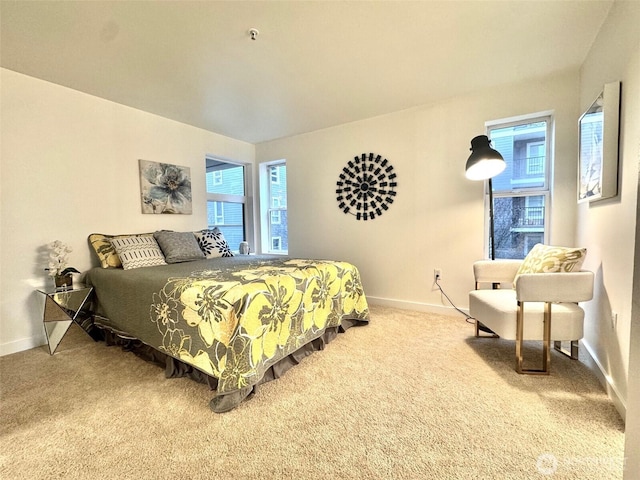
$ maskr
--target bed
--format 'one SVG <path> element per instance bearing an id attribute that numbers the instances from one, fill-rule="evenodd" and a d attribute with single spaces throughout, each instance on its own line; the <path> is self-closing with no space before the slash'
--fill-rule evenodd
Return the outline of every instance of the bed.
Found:
<path id="1" fill-rule="evenodd" d="M 125 343 L 146 349 L 146 358 L 166 365 L 166 376 L 188 376 L 209 384 L 216 393 L 210 404 L 212 411 L 220 413 L 234 409 L 262 383 L 276 378 L 311 352 L 323 349 L 325 344 L 353 325 L 366 325 L 369 320 L 368 306 L 357 267 L 347 262 L 297 259 L 278 256 L 243 255 L 196 260 L 131 269 L 95 267 L 86 273 L 85 282 L 94 288 L 94 326 L 102 330 L 113 343 Z"/>

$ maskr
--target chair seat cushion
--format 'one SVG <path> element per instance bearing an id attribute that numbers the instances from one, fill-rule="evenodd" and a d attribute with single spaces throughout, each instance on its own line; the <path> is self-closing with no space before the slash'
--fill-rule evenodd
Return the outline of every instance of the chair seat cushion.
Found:
<path id="1" fill-rule="evenodd" d="M 518 308 L 515 289 L 487 289 L 485 290 L 475 290 L 469 293 L 469 310 L 471 316 L 489 328 L 505 340 L 516 340 L 517 316 Z M 584 311 L 579 305 L 572 303 L 553 303 L 551 307 L 551 340 L 563 341 L 568 340 L 580 340 L 583 336 Z M 525 340 L 543 340 L 544 302 L 524 302 L 525 308 L 523 334 Z"/>

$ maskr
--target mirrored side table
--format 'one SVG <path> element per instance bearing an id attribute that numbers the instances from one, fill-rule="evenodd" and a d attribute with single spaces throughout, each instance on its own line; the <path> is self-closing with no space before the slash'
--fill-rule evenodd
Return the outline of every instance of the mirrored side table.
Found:
<path id="1" fill-rule="evenodd" d="M 45 301 L 43 313 L 43 321 L 50 353 L 52 356 L 73 322 L 79 316 L 93 291 L 93 287 L 88 287 L 82 284 L 75 284 L 72 288 L 64 289 L 38 289 L 38 292 L 45 296 Z"/>

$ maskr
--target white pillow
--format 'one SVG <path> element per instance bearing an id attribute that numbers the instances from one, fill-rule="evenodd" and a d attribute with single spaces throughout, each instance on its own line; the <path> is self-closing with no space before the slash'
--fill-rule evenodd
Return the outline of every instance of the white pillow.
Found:
<path id="1" fill-rule="evenodd" d="M 580 271 L 586 255 L 586 248 L 579 248 L 555 246 L 551 246 L 537 243 L 526 256 L 519 269 L 516 275 L 532 273 L 547 273 L 570 272 Z"/>
<path id="2" fill-rule="evenodd" d="M 111 242 L 115 249 L 125 270 L 143 267 L 162 265 L 166 265 L 165 258 L 157 242 L 153 236 L 128 236 L 126 237 L 111 238 Z"/>
<path id="3" fill-rule="evenodd" d="M 206 258 L 229 257 L 233 257 L 233 254 L 221 231 L 217 227 L 212 230 L 205 230 L 194 232 L 196 238 L 201 249 L 205 255 Z"/>

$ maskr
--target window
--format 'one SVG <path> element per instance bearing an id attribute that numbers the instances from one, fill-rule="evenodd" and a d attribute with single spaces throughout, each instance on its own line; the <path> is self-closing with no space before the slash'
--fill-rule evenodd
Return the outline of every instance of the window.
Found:
<path id="1" fill-rule="evenodd" d="M 262 229 L 262 250 L 271 253 L 288 253 L 287 195 L 286 164 L 283 160 L 262 164 L 260 168 L 261 178 L 261 212 L 262 224 L 267 227 Z"/>
<path id="2" fill-rule="evenodd" d="M 241 242 L 250 237 L 248 232 L 251 222 L 247 221 L 247 209 L 248 205 L 246 193 L 247 178 L 245 172 L 245 166 L 207 157 L 206 166 L 207 210 L 208 228 L 219 227 L 232 250 L 237 250 Z"/>
<path id="3" fill-rule="evenodd" d="M 271 184 L 275 185 L 279 185 L 280 183 L 280 168 L 274 167 L 275 168 L 270 168 L 270 180 Z"/>
<path id="4" fill-rule="evenodd" d="M 209 202 L 208 206 L 211 211 L 211 215 L 213 219 L 213 222 L 209 222 L 210 224 L 215 226 L 224 225 L 224 202 L 212 201 L 214 202 Z"/>
<path id="5" fill-rule="evenodd" d="M 544 175 L 544 165 L 546 156 L 545 153 L 545 142 L 532 142 L 527 144 L 527 156 L 526 161 L 527 175 Z"/>
<path id="6" fill-rule="evenodd" d="M 272 203 L 271 216 L 270 221 L 272 225 L 277 225 L 281 224 L 281 211 L 280 209 L 281 205 L 281 201 L 279 197 L 272 197 Z"/>
<path id="7" fill-rule="evenodd" d="M 529 118 L 515 122 L 502 122 L 488 125 L 487 133 L 492 142 L 492 147 L 502 154 L 507 164 L 506 170 L 492 179 L 494 200 L 494 238 L 496 249 L 496 258 L 522 259 L 536 243 L 548 242 L 550 192 L 549 181 L 551 116 Z"/>

